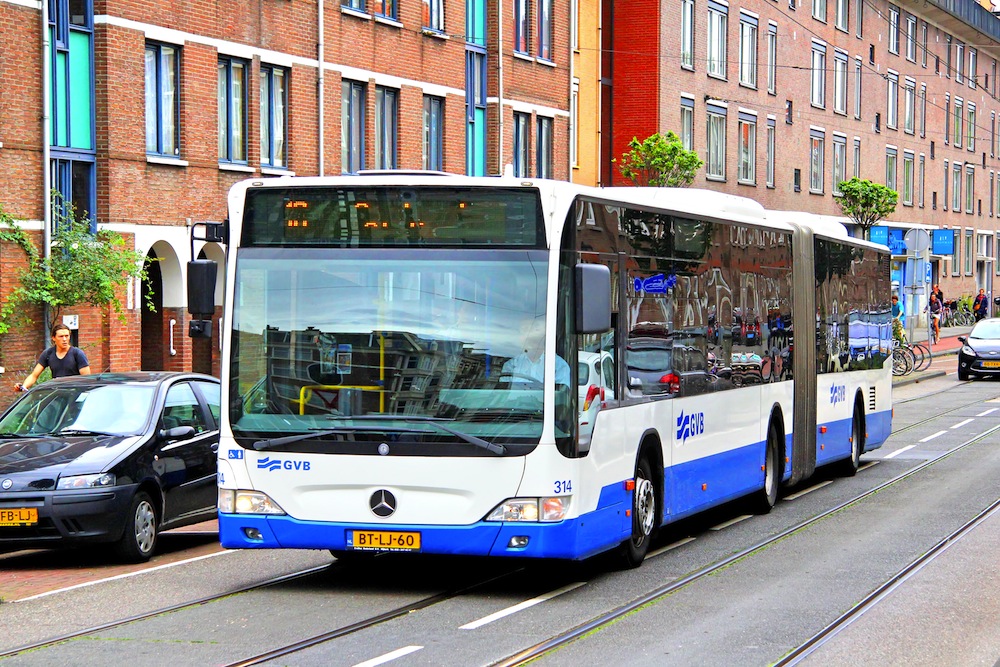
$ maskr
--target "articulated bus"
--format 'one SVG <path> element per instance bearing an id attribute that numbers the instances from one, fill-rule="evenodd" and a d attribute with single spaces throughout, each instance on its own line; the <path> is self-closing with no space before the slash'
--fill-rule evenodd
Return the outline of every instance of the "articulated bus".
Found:
<path id="1" fill-rule="evenodd" d="M 887 248 L 849 237 L 844 227 L 798 214 L 765 210 L 749 199 L 693 189 L 589 188 L 563 182 L 396 172 L 336 177 L 289 177 L 243 181 L 231 189 L 224 239 L 228 246 L 222 370 L 224 411 L 218 465 L 220 538 L 226 548 L 324 548 L 343 559 L 392 552 L 577 559 L 616 549 L 627 567 L 640 564 L 660 526 L 744 496 L 763 512 L 775 505 L 780 487 L 804 480 L 820 465 L 834 464 L 853 475 L 863 453 L 883 444 L 891 429 L 890 259 Z"/>

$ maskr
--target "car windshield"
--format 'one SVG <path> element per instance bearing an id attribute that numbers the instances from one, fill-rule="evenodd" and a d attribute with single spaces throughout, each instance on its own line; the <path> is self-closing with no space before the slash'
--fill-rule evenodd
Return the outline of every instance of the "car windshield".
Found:
<path id="1" fill-rule="evenodd" d="M 0 420 L 0 436 L 42 435 L 78 432 L 91 432 L 120 435 L 139 434 L 147 422 L 152 408 L 154 391 L 152 387 L 119 384 L 106 386 L 80 385 L 65 386 L 57 383 L 47 386 L 48 382 L 31 391 Z"/>
<path id="2" fill-rule="evenodd" d="M 404 443 L 412 454 L 491 455 L 484 447 L 469 445 L 478 439 L 505 445 L 537 445 L 542 430 L 544 322 L 547 266 L 546 252 L 536 250 L 388 249 L 242 249 L 237 264 L 232 340 L 230 422 L 237 441 L 246 448 L 265 441 L 268 448 L 364 454 L 384 442 Z"/>
<path id="3" fill-rule="evenodd" d="M 629 369 L 644 371 L 660 371 L 671 368 L 671 350 L 664 348 L 635 348 L 629 347 L 626 352 L 626 364 Z"/>
<path id="4" fill-rule="evenodd" d="M 1000 319 L 996 320 L 983 320 L 976 324 L 970 333 L 970 337 L 974 339 L 1000 339 Z"/>

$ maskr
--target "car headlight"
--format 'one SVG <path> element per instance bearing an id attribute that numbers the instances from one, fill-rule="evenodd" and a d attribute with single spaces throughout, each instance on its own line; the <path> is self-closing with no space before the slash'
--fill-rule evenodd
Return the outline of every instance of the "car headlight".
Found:
<path id="1" fill-rule="evenodd" d="M 111 473 L 102 473 L 98 474 L 91 474 L 60 477 L 57 484 L 57 489 L 86 489 L 110 487 L 116 485 L 116 476 Z"/>
<path id="2" fill-rule="evenodd" d="M 977 354 L 974 349 L 967 345 L 963 345 L 961 350 L 962 354 L 969 356 L 973 356 L 973 358 Z"/>
<path id="3" fill-rule="evenodd" d="M 223 513 L 248 514 L 285 514 L 282 508 L 265 494 L 260 492 L 242 490 L 220 489 L 218 491 L 218 510 Z"/>
<path id="4" fill-rule="evenodd" d="M 563 520 L 568 514 L 570 502 L 570 497 L 548 497 L 544 498 L 519 498 L 509 499 L 494 508 L 486 517 L 485 521 L 522 522 L 553 522 Z"/>

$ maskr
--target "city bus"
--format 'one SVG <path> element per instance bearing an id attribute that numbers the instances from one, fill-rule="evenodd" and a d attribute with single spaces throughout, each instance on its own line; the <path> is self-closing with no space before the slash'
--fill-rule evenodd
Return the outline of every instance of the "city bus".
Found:
<path id="1" fill-rule="evenodd" d="M 775 505 L 781 486 L 796 484 L 830 463 L 853 475 L 863 453 L 880 446 L 891 432 L 890 268 L 887 248 L 849 237 L 845 228 L 814 216 L 768 211 L 749 199 L 708 191 L 672 188 L 593 188 L 546 180 L 394 172 L 326 177 L 257 178 L 231 187 L 228 220 L 212 234 L 228 245 L 222 351 L 223 409 L 218 464 L 220 540 L 224 547 L 325 549 L 344 560 L 398 552 L 580 560 L 613 550 L 625 566 L 639 566 L 661 526 L 744 496 L 761 513 Z M 189 274 L 189 293 L 212 293 L 209 272 Z"/>

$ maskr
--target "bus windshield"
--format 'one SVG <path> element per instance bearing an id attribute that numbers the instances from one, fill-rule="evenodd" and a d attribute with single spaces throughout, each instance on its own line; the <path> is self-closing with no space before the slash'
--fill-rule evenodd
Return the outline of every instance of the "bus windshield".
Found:
<path id="1" fill-rule="evenodd" d="M 542 428 L 542 379 L 538 362 L 544 343 L 544 318 L 548 260 L 545 250 L 402 248 L 299 248 L 241 248 L 236 268 L 232 339 L 230 420 L 234 436 L 242 446 L 283 451 L 366 454 L 385 454 L 387 446 L 396 455 L 494 456 L 499 452 L 521 455 L 537 444 Z"/>

